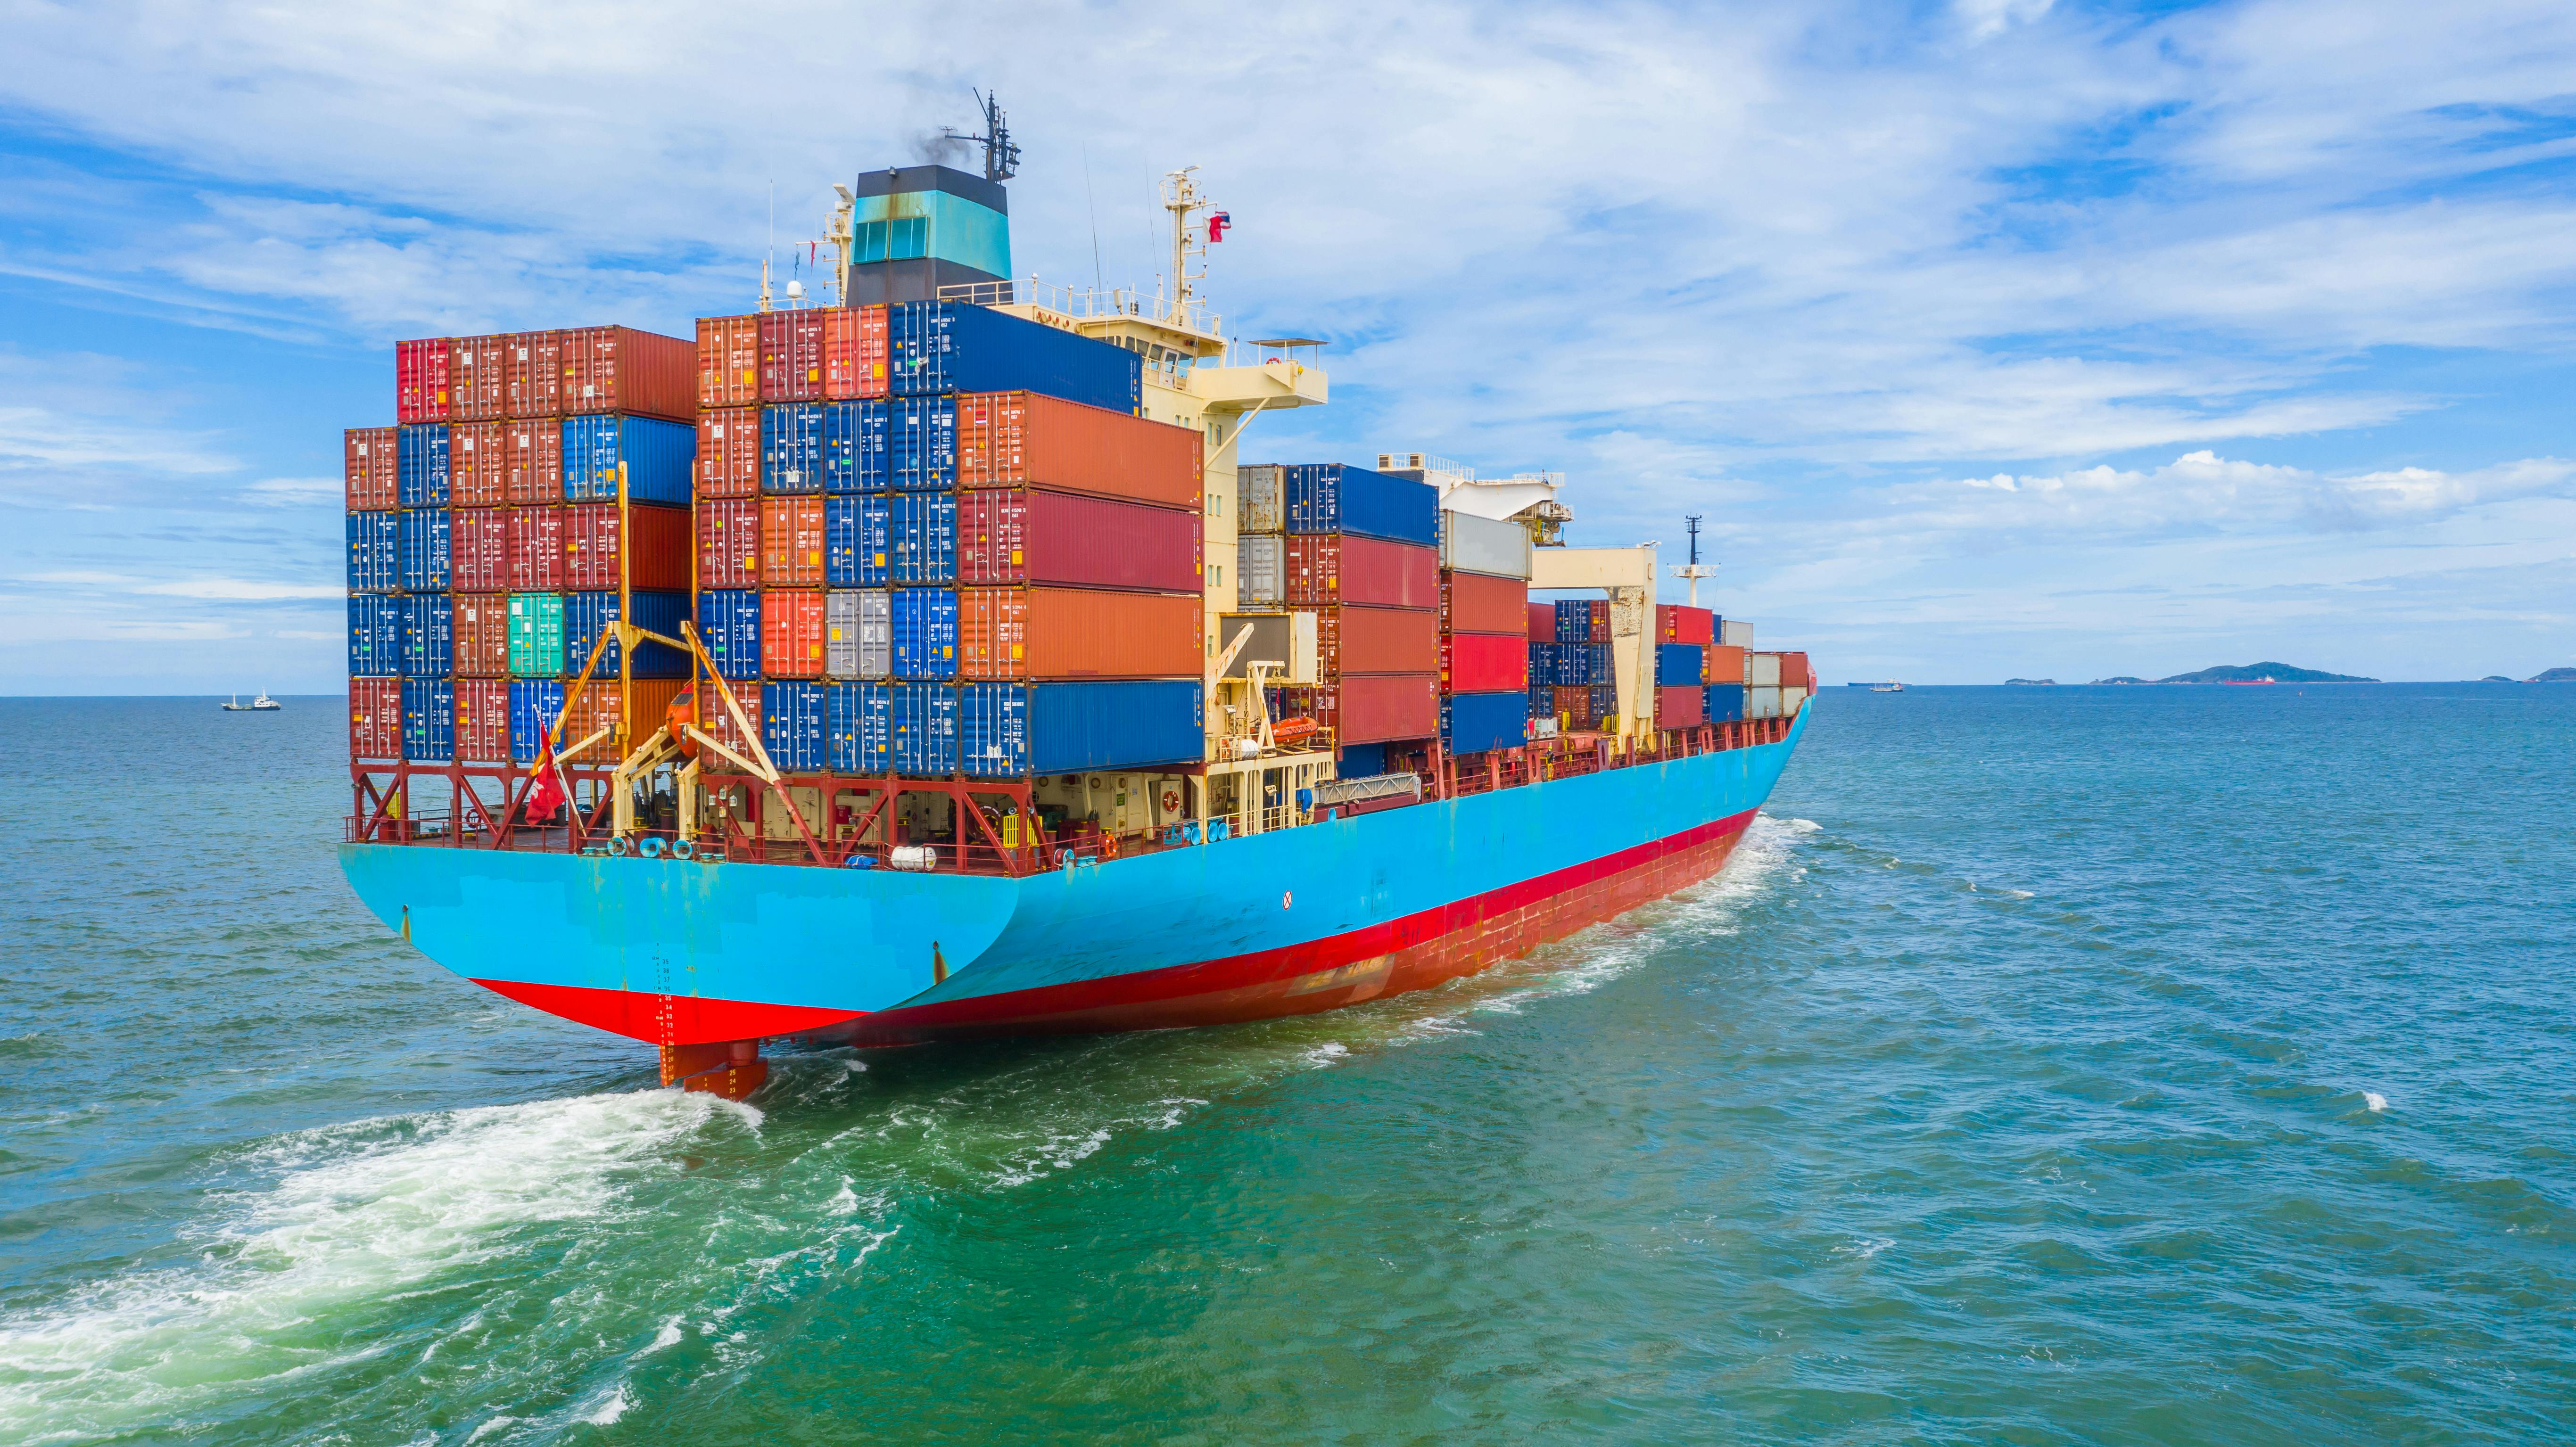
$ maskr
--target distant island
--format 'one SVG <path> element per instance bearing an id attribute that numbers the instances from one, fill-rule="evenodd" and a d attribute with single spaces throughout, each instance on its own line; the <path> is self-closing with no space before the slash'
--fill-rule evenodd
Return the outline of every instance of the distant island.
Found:
<path id="1" fill-rule="evenodd" d="M 2005 681 L 2006 686 L 2055 686 L 2055 679 L 2038 679 L 2010 678 Z"/>
<path id="2" fill-rule="evenodd" d="M 2242 666 L 2219 666 L 2157 680 L 2162 683 L 2241 683 L 2269 679 L 2278 683 L 2375 683 L 2381 680 L 2299 668 L 2277 662 L 2268 661 Z"/>
<path id="3" fill-rule="evenodd" d="M 2140 685 L 2153 682 L 2147 679 L 2125 675 L 2093 680 L 2096 685 L 2108 684 L 2119 685 Z"/>
<path id="4" fill-rule="evenodd" d="M 2576 683 L 2576 667 L 2553 667 L 2525 681 L 2535 683 Z"/>

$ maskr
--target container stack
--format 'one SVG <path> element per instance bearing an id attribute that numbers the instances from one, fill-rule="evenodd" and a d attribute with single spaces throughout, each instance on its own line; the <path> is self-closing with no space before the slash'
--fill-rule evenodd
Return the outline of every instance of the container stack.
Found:
<path id="1" fill-rule="evenodd" d="M 1660 729 L 1694 728 L 1707 721 L 1708 650 L 1714 645 L 1715 616 L 1711 611 L 1683 605 L 1659 605 L 1656 610 L 1657 630 L 1656 726 Z"/>
<path id="2" fill-rule="evenodd" d="M 1012 779 L 1198 760 L 1203 754 L 1200 528 L 1202 446 L 1196 432 L 1138 418 L 1142 372 L 1133 352 L 978 307 L 921 302 L 702 320 L 700 326 L 699 617 L 712 657 L 742 703 L 782 772 Z"/>
<path id="3" fill-rule="evenodd" d="M 1528 681 L 1525 697 L 1527 719 L 1558 721 L 1554 681 L 1556 666 L 1555 606 L 1550 602 L 1532 601 L 1525 605 L 1526 668 Z"/>
<path id="4" fill-rule="evenodd" d="M 640 623 L 676 631 L 687 590 L 689 453 L 688 380 L 694 364 L 689 342 L 620 327 L 593 327 L 397 343 L 397 426 L 351 430 L 345 441 L 349 552 L 352 751 L 358 760 L 501 765 L 535 758 L 540 731 L 562 710 L 565 679 L 579 672 L 604 624 L 618 617 L 621 588 L 630 588 Z M 677 684 L 624 686 L 612 643 L 567 734 L 627 737 L 636 718 L 660 716 Z M 686 659 L 657 645 L 634 662 L 637 679 L 685 674 Z M 625 465 L 631 509 L 618 508 L 619 464 Z"/>
<path id="5" fill-rule="evenodd" d="M 1530 674 L 1528 581 L 1531 570 L 1531 538 L 1524 526 L 1443 508 L 1439 513 L 1441 734 L 1445 751 L 1456 757 L 1522 746 L 1528 739 Z"/>
<path id="6" fill-rule="evenodd" d="M 1548 665 L 1547 680 L 1553 691 L 1553 705 L 1561 729 L 1570 732 L 1602 728 L 1615 720 L 1618 704 L 1607 600 L 1559 599 L 1552 604 L 1554 641 L 1541 655 Z"/>
<path id="7" fill-rule="evenodd" d="M 1247 591 L 1261 575 L 1264 537 L 1277 537 L 1280 597 L 1288 609 L 1316 614 L 1318 683 L 1278 690 L 1271 706 L 1282 717 L 1305 717 L 1334 732 L 1345 774 L 1379 771 L 1389 743 L 1431 739 L 1440 732 L 1441 590 L 1437 490 L 1426 484 L 1342 463 L 1239 469 L 1242 526 L 1251 530 L 1269 521 L 1256 489 L 1276 484 L 1279 534 L 1247 533 L 1238 540 L 1238 565 Z"/>

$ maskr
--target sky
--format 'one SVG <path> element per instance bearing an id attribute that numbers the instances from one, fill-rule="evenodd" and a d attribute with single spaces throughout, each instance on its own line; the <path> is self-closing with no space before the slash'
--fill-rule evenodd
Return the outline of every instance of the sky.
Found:
<path id="1" fill-rule="evenodd" d="M 1575 544 L 1661 543 L 1674 564 L 1691 513 L 1718 573 L 1701 601 L 1754 623 L 1761 645 L 1809 649 L 1826 680 L 2073 681 L 2268 660 L 2388 679 L 2461 679 L 2576 664 L 2576 7 L 2557 3 L 1912 4 L 1038 6 L 197 4 L 0 2 L 0 510 L 0 694 L 332 692 L 344 677 L 340 430 L 392 422 L 394 339 L 615 321 L 688 336 L 694 316 L 750 310 L 763 254 L 817 234 L 835 180 L 920 157 L 941 127 L 972 127 L 975 86 L 997 89 L 1025 155 L 1010 194 L 1017 270 L 1049 281 L 1154 287 L 1165 261 L 1158 178 L 1185 165 L 1234 220 L 1203 285 L 1233 335 L 1324 337 L 1333 405 L 1255 420 L 1244 461 L 1371 461 L 1380 450 L 1430 451 L 1490 473 L 1562 471 Z"/>

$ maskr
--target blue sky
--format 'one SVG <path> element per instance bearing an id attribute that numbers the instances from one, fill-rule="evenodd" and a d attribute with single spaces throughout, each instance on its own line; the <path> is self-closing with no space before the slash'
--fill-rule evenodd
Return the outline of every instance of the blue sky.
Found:
<path id="1" fill-rule="evenodd" d="M 2157 673 L 2266 658 L 2396 679 L 2473 677 L 2575 663 L 2576 10 L 2562 4 L 1874 5 L 1273 7 L 1207 23 L 1167 6 L 833 6 L 16 4 L 0 113 L 0 495 L 16 537 L 0 558 L 0 693 L 329 691 L 341 677 L 339 429 L 390 421 L 395 337 L 618 321 L 671 332 L 752 301 L 774 187 L 780 238 L 811 235 L 835 178 L 915 156 L 923 134 L 971 121 L 970 84 L 999 88 L 1027 157 L 1011 198 L 1023 273 L 1151 285 L 1161 266 L 1156 178 L 1189 164 L 1236 220 L 1208 283 L 1231 331 L 1329 337 L 1335 405 L 1254 424 L 1251 460 L 1368 459 L 1380 450 L 1430 450 L 1492 471 L 1563 470 L 1577 542 L 1680 541 L 1684 512 L 1705 513 L 1719 606 L 1843 677 L 1961 682 Z"/>

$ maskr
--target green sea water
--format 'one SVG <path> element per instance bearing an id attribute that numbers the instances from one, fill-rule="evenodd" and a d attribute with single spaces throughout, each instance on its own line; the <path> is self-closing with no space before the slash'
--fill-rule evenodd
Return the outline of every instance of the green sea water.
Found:
<path id="1" fill-rule="evenodd" d="M 2576 1441 L 2576 843 L 2567 827 L 2576 688 L 2504 686 L 1830 691 L 1768 811 L 1720 878 L 1466 983 L 1308 1019 L 1203 1031 L 876 1053 L 787 1053 L 747 1107 L 659 1091 L 645 1049 L 536 1015 L 430 966 L 358 909 L 330 855 L 346 793 L 334 701 L 229 716 L 200 701 L 0 701 L 0 834 L 11 854 L 0 965 L 0 1443 L 1705 1442 L 2343 1443 Z"/>

